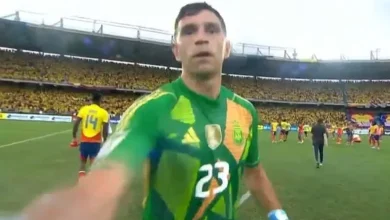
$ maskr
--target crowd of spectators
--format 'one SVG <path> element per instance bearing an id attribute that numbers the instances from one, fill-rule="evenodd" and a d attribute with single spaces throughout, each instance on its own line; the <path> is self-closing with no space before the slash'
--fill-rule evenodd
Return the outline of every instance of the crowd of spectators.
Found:
<path id="1" fill-rule="evenodd" d="M 16 52 L 8 52 L 0 51 L 0 78 L 28 80 L 55 83 L 78 84 L 98 86 L 109 86 L 124 89 L 132 89 L 153 90 L 163 84 L 176 79 L 179 75 L 179 71 L 162 68 L 128 64 L 87 60 L 72 58 L 49 56 Z M 291 102 L 306 102 L 343 103 L 343 87 L 349 102 L 365 104 L 374 103 L 390 103 L 390 93 L 385 91 L 389 88 L 389 83 L 374 83 L 370 82 L 358 83 L 347 82 L 345 86 L 338 82 L 324 82 L 281 80 L 223 75 L 223 84 L 243 97 L 255 99 Z M 84 91 L 77 91 L 70 89 L 49 88 L 32 86 L 28 87 L 14 86 L 9 82 L 7 86 L 0 85 L 0 107 L 3 111 L 40 112 L 68 114 L 80 107 L 80 101 L 86 100 L 89 94 Z M 319 107 L 276 106 L 265 105 L 256 107 L 263 122 L 270 122 L 278 120 L 282 117 L 294 123 L 298 123 L 304 120 L 309 124 L 319 117 L 329 121 L 338 121 L 346 116 L 343 111 L 331 108 Z M 103 104 L 112 114 L 120 114 L 138 97 L 134 93 L 118 94 L 111 93 L 106 95 Z"/>
<path id="2" fill-rule="evenodd" d="M 52 88 L 36 86 L 23 87 L 17 86 L 6 86 L 0 84 L 0 110 L 4 112 L 36 113 L 59 114 L 69 115 L 75 112 L 83 105 L 89 103 L 91 92 L 83 91 L 75 91 L 70 89 Z M 128 94 L 116 93 L 118 94 L 105 94 L 101 106 L 108 110 L 111 115 L 120 115 L 127 109 L 138 96 L 132 93 Z"/>
<path id="3" fill-rule="evenodd" d="M 373 83 L 369 82 L 357 82 L 353 83 L 349 83 L 346 85 L 346 89 L 349 103 L 353 103 L 374 104 L 390 104 L 390 82 L 377 82 Z"/>
<path id="4" fill-rule="evenodd" d="M 90 92 L 86 91 L 77 91 L 70 89 L 57 88 L 53 87 L 29 86 L 25 87 L 10 85 L 12 86 L 0 84 L 0 111 L 9 112 L 58 114 L 70 115 L 79 109 L 83 104 L 87 104 L 90 97 Z M 281 119 L 287 119 L 290 123 L 297 124 L 302 122 L 313 123 L 319 117 L 326 119 L 328 121 L 337 121 L 345 119 L 345 112 L 337 111 L 333 109 L 321 107 L 314 107 L 284 106 L 263 105 L 261 106 L 256 106 L 261 122 L 266 124 L 272 122 L 278 121 Z M 119 115 L 123 113 L 139 95 L 132 93 L 108 93 L 103 96 L 102 107 L 108 110 L 111 115 Z"/>
<path id="5" fill-rule="evenodd" d="M 268 124 L 274 122 L 278 122 L 284 119 L 291 123 L 296 125 L 301 123 L 308 124 L 313 124 L 320 118 L 327 122 L 332 123 L 337 123 L 344 122 L 346 118 L 346 114 L 345 110 L 338 108 L 320 106 L 292 106 L 288 105 L 284 106 L 278 105 L 263 105 L 261 106 L 256 106 L 260 119 L 263 124 Z"/>
<path id="6" fill-rule="evenodd" d="M 0 77 L 5 78 L 31 80 L 61 83 L 70 83 L 100 86 L 111 86 L 119 88 L 154 90 L 162 84 L 174 80 L 179 75 L 178 71 L 160 68 L 146 67 L 135 65 L 122 64 L 75 59 L 47 56 L 35 55 L 24 53 L 17 53 L 1 52 L 0 57 Z M 246 77 L 225 76 L 222 83 L 244 97 L 258 99 L 284 101 L 319 102 L 341 103 L 343 99 L 342 91 L 339 85 L 335 83 L 290 81 L 284 80 L 269 80 L 257 78 L 257 79 Z"/>

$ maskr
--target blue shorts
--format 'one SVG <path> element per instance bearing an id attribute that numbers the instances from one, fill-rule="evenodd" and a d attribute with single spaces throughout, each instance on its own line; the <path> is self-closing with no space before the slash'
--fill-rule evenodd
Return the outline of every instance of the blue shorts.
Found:
<path id="1" fill-rule="evenodd" d="M 80 145 L 79 149 L 80 151 L 80 156 L 81 160 L 93 159 L 97 156 L 99 152 L 101 147 L 101 143 L 97 143 L 81 142 Z"/>
<path id="2" fill-rule="evenodd" d="M 373 135 L 373 139 L 377 141 L 380 139 L 380 135 Z"/>

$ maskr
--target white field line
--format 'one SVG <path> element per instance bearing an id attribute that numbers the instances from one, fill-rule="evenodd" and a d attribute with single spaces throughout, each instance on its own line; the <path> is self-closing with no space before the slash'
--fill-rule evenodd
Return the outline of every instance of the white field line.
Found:
<path id="1" fill-rule="evenodd" d="M 56 132 L 41 136 L 33 138 L 27 139 L 21 141 L 13 142 L 8 144 L 2 145 L 0 145 L 0 149 L 3 148 L 24 143 L 25 143 L 37 140 L 43 139 L 54 136 L 60 134 L 65 133 L 71 131 L 71 129 L 67 129 L 67 130 Z"/>
<path id="2" fill-rule="evenodd" d="M 246 193 L 242 195 L 239 201 L 238 206 L 239 207 L 248 199 L 249 199 L 251 195 L 249 191 L 246 192 Z"/>

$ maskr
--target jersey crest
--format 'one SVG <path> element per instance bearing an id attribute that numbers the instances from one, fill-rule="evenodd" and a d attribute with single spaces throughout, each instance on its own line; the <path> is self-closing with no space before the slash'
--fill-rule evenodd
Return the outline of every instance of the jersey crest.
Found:
<path id="1" fill-rule="evenodd" d="M 234 143 L 238 145 L 239 146 L 243 146 L 242 144 L 244 140 L 243 134 L 240 124 L 239 125 L 238 121 L 234 121 L 233 124 L 233 139 Z"/>
<path id="2" fill-rule="evenodd" d="M 207 143 L 209 148 L 213 150 L 214 150 L 218 147 L 219 147 L 222 142 L 222 133 L 221 126 L 218 124 L 209 124 L 205 126 L 205 131 Z"/>

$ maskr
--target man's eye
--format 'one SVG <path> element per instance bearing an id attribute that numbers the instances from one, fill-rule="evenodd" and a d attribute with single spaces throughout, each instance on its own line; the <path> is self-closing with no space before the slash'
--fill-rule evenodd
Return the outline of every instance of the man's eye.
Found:
<path id="1" fill-rule="evenodd" d="M 197 29 L 196 27 L 191 25 L 192 26 L 187 26 L 182 28 L 181 33 L 181 35 L 190 35 L 196 33 Z"/>
<path id="2" fill-rule="evenodd" d="M 222 30 L 221 29 L 218 25 L 213 24 L 209 24 L 208 26 L 207 24 L 205 28 L 207 33 L 216 34 L 214 33 L 218 33 Z"/>

